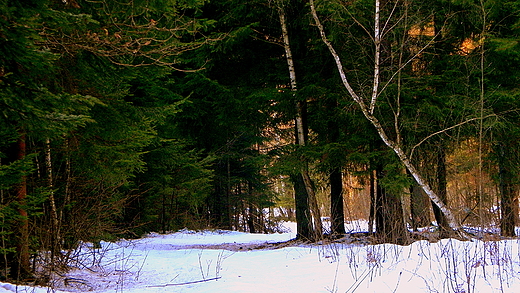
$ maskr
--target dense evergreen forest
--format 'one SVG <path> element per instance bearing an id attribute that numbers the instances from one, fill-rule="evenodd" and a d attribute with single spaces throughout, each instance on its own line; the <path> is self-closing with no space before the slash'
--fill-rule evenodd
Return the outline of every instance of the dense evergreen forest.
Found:
<path id="1" fill-rule="evenodd" d="M 48 251 L 48 262 L 59 266 L 67 261 L 66 251 L 82 241 L 135 237 L 151 231 L 164 232 L 186 227 L 194 229 L 217 228 L 263 233 L 276 232 L 278 219 L 296 220 L 299 239 L 312 240 L 345 234 L 344 220 L 365 218 L 377 241 L 406 244 L 414 239 L 410 231 L 436 223 L 437 237 L 481 237 L 485 231 L 513 238 L 518 220 L 518 193 L 520 189 L 520 1 L 516 0 L 304 0 L 121 0 L 0 0 L 0 274 L 16 281 L 32 277 L 31 256 L 38 251 Z M 321 225 L 324 218 L 330 219 L 330 227 Z"/>

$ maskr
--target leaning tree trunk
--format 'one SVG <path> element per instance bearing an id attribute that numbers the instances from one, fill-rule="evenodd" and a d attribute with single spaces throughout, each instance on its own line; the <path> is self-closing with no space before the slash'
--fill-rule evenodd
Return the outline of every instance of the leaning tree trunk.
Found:
<path id="1" fill-rule="evenodd" d="M 465 232 L 453 213 L 433 190 L 413 164 L 408 155 L 404 152 L 402 144 L 395 141 L 390 138 L 380 122 L 374 114 L 377 99 L 380 93 L 379 86 L 379 69 L 378 52 L 376 55 L 376 60 L 374 70 L 374 80 L 372 93 L 369 104 L 367 105 L 364 98 L 358 95 L 356 91 L 351 86 L 347 77 L 340 57 L 326 36 L 324 28 L 320 21 L 314 4 L 314 0 L 310 0 L 310 7 L 315 23 L 319 30 L 322 40 L 329 50 L 334 59 L 341 79 L 344 86 L 353 100 L 357 103 L 366 119 L 373 125 L 382 141 L 391 149 L 395 152 L 401 162 L 410 173 L 415 180 L 430 198 L 434 204 L 438 206 L 441 211 L 445 215 L 451 229 L 454 233 L 463 238 L 469 238 L 469 235 Z M 380 50 L 382 34 L 379 29 L 379 0 L 376 0 L 375 27 L 374 43 L 376 52 Z"/>
<path id="2" fill-rule="evenodd" d="M 295 185 L 296 217 L 298 226 L 309 226 L 298 228 L 298 233 L 297 237 L 306 239 L 315 240 L 322 236 L 322 226 L 319 208 L 311 179 L 310 178 L 306 162 L 304 162 L 299 174 L 292 180 Z M 280 3 L 278 8 L 280 24 L 282 31 L 283 46 L 285 50 L 291 85 L 291 89 L 294 93 L 297 91 L 296 72 L 292 53 L 290 43 L 288 30 L 284 11 Z M 297 101 L 296 107 L 295 128 L 295 139 L 298 146 L 306 146 L 306 129 L 304 124 L 305 110 L 305 101 Z"/>

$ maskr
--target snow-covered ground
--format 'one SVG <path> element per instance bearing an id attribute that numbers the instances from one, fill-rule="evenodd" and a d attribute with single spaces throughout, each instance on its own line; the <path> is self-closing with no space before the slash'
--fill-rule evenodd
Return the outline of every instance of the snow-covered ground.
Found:
<path id="1" fill-rule="evenodd" d="M 53 288 L 20 286 L 0 282 L 0 293 L 11 292 L 129 292 L 341 292 L 520 292 L 520 240 L 485 241 L 461 241 L 448 239 L 433 243 L 419 241 L 407 246 L 401 246 L 385 244 L 375 245 L 336 243 L 325 243 L 321 245 L 285 245 L 273 244 L 294 238 L 294 232 L 267 235 L 224 231 L 196 232 L 186 230 L 166 235 L 152 234 L 137 240 L 124 240 L 114 243 L 103 242 L 100 249 L 86 244 L 75 252 L 75 268 L 62 276 L 55 275 Z M 357 230 L 360 226 L 353 226 L 348 230 Z"/>

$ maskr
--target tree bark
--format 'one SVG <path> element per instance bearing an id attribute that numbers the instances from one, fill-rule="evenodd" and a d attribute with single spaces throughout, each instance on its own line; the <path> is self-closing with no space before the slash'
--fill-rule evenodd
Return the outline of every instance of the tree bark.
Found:
<path id="1" fill-rule="evenodd" d="M 510 160 L 511 156 L 508 145 L 507 147 L 504 143 L 499 143 L 498 149 L 499 177 L 500 201 L 500 207 L 501 215 L 500 219 L 501 235 L 508 237 L 516 237 L 515 227 L 518 222 L 518 184 L 514 184 L 517 180 L 518 175 L 511 171 L 508 160 Z"/>
<path id="2" fill-rule="evenodd" d="M 302 174 L 292 175 L 291 179 L 293 183 L 295 195 L 295 209 L 297 228 L 297 232 L 296 239 L 311 240 L 315 237 L 314 236 L 313 226 L 308 203 L 308 194 L 304 185 Z"/>
<path id="3" fill-rule="evenodd" d="M 330 158 L 329 170 L 330 198 L 331 231 L 330 232 L 333 237 L 346 234 L 344 222 L 345 223 L 343 193 L 343 179 L 342 172 L 343 166 L 339 163 L 334 161 L 334 158 Z M 330 144 L 338 143 L 340 139 L 340 132 L 336 117 L 334 114 L 337 111 L 338 103 L 336 99 L 327 99 L 326 104 L 326 109 L 327 113 L 331 113 L 331 116 L 327 120 L 326 141 Z"/>
<path id="4" fill-rule="evenodd" d="M 370 209 L 369 213 L 368 230 L 369 234 L 373 234 L 374 232 L 374 225 L 376 210 L 376 181 L 375 170 L 370 169 L 370 173 L 369 178 L 370 182 L 369 186 L 370 190 Z M 369 167 L 372 168 L 372 165 Z"/>
<path id="5" fill-rule="evenodd" d="M 437 166 L 436 170 L 437 188 L 436 192 L 442 201 L 446 204 L 447 202 L 447 184 L 446 161 L 446 155 L 445 151 L 444 146 L 440 145 L 437 151 Z M 439 208 L 439 207 L 434 204 L 432 204 L 434 214 L 439 230 L 439 237 L 444 238 L 449 236 L 449 230 L 450 232 L 449 224 L 445 216 Z"/>
<path id="6" fill-rule="evenodd" d="M 334 168 L 329 176 L 330 187 L 331 205 L 331 235 L 341 235 L 346 234 L 344 222 L 345 222 L 344 218 L 343 195 L 343 186 L 342 173 L 340 168 Z"/>
<path id="7" fill-rule="evenodd" d="M 379 183 L 386 175 L 382 165 L 378 165 L 376 169 L 377 186 L 376 193 L 376 198 L 375 202 L 376 206 L 375 212 L 376 234 L 376 238 L 383 243 L 393 243 L 401 245 L 405 245 L 409 243 L 409 236 L 405 221 L 404 222 L 403 208 L 400 194 L 394 194 L 390 192 Z"/>
<path id="8" fill-rule="evenodd" d="M 16 257 L 12 274 L 13 277 L 19 281 L 32 276 L 31 271 L 29 249 L 29 227 L 28 214 L 25 208 L 27 193 L 27 185 L 26 176 L 24 175 L 21 181 L 16 188 L 16 199 L 19 205 L 18 211 L 20 218 L 17 229 L 17 234 Z M 26 138 L 25 134 L 21 134 L 17 144 L 17 159 L 21 160 L 25 159 L 26 153 Z"/>
<path id="9" fill-rule="evenodd" d="M 412 228 L 415 232 L 421 227 L 425 227 L 431 224 L 430 214 L 430 210 L 431 202 L 420 186 L 414 181 L 410 189 L 411 196 L 410 199 Z"/>
<path id="10" fill-rule="evenodd" d="M 61 242 L 59 221 L 53 187 L 54 188 L 53 176 L 52 167 L 52 157 L 50 139 L 46 139 L 45 146 L 45 161 L 48 184 L 50 190 L 49 195 L 49 201 L 51 216 L 51 241 L 51 262 L 57 252 L 58 254 L 61 249 L 60 244 Z"/>

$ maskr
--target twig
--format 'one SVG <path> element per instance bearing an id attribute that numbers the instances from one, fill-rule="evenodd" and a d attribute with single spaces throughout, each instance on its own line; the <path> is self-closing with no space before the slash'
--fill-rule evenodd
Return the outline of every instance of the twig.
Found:
<path id="1" fill-rule="evenodd" d="M 476 120 L 481 120 L 486 119 L 492 117 L 497 117 L 501 115 L 516 111 L 518 111 L 518 109 L 512 109 L 510 110 L 505 111 L 498 113 L 492 113 L 488 115 L 479 117 L 474 117 L 461 122 L 446 128 L 433 133 L 432 133 L 424 138 L 418 143 L 412 147 L 409 157 L 412 158 L 415 150 L 418 147 L 427 140 L 434 136 L 444 133 L 450 130 Z"/>
<path id="2" fill-rule="evenodd" d="M 216 280 L 220 279 L 222 277 L 214 277 L 216 278 L 212 278 L 200 280 L 187 282 L 179 283 L 166 284 L 160 285 L 156 285 L 148 286 L 146 287 L 152 288 L 163 287 L 174 286 L 178 286 L 192 284 L 199 283 Z"/>

